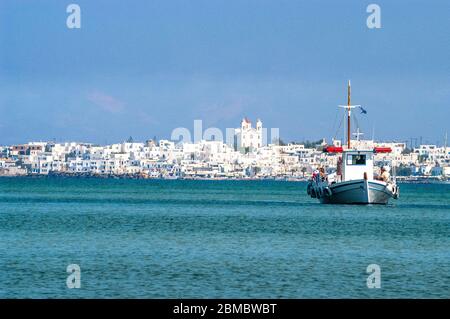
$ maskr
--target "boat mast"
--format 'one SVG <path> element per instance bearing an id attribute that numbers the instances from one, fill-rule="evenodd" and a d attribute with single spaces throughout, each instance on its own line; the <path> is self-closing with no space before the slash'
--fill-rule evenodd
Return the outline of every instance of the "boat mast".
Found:
<path id="1" fill-rule="evenodd" d="M 351 84 L 349 79 L 348 84 L 348 91 L 347 118 L 347 146 L 349 150 L 351 146 L 351 138 L 350 136 L 351 128 L 350 129 L 351 124 Z"/>
<path id="2" fill-rule="evenodd" d="M 347 105 L 339 105 L 339 107 L 345 108 L 347 111 L 347 148 L 350 149 L 351 145 L 351 109 L 353 108 L 360 107 L 360 105 L 351 105 L 351 84 L 349 79 L 348 84 L 348 98 Z"/>

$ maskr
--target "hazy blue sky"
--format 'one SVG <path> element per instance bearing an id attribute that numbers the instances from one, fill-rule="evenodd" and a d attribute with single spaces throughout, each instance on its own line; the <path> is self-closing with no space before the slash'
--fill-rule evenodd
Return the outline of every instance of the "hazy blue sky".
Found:
<path id="1" fill-rule="evenodd" d="M 168 138 L 175 127 L 186 127 L 192 130 L 194 119 L 203 119 L 204 126 L 237 127 L 244 115 L 253 120 L 260 117 L 266 127 L 279 127 L 281 137 L 286 141 L 332 137 L 336 132 L 337 104 L 346 104 L 346 81 L 352 79 L 353 102 L 364 106 L 369 113 L 359 121 L 366 135 L 385 140 L 404 140 L 423 135 L 423 142 L 442 143 L 444 132 L 450 129 L 450 1 L 316 1 L 250 0 L 122 1 L 104 0 L 36 1 L 0 0 L 0 144 L 23 143 L 31 140 L 86 141 L 101 143 L 119 142 L 131 135 L 136 141 L 151 138 Z M 66 24 L 66 6 L 75 2 L 81 6 L 81 29 L 67 29 Z M 382 29 L 368 29 L 366 8 L 371 2 L 381 5 Z"/>

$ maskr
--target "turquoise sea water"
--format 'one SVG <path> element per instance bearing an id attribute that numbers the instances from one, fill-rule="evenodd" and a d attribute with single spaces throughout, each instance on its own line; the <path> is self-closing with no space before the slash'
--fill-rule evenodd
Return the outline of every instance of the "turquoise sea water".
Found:
<path id="1" fill-rule="evenodd" d="M 266 181 L 185 181 L 43 178 L 0 178 L 0 298 L 108 298 L 112 297 L 141 298 L 355 298 L 450 297 L 450 185 L 401 185 L 401 198 L 387 206 L 346 206 L 322 205 L 305 194 L 306 183 Z M 68 289 L 66 285 L 66 266 L 75 263 L 81 267 L 81 289 Z M 368 289 L 366 267 L 374 263 L 381 267 L 381 289 Z"/>

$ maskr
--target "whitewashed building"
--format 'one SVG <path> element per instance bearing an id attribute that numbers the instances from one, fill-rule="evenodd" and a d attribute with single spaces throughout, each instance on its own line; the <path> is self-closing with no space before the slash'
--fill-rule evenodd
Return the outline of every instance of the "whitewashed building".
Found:
<path id="1" fill-rule="evenodd" d="M 245 151 L 246 152 L 254 150 L 259 148 L 263 146 L 263 132 L 262 121 L 259 119 L 257 120 L 255 129 L 252 127 L 252 123 L 246 118 L 244 118 L 241 123 L 241 128 L 235 129 L 234 146 L 235 150 Z"/>

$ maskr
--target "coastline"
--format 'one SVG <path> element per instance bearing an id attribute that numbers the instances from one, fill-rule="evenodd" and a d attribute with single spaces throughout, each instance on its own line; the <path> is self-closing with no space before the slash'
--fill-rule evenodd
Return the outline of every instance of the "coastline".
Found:
<path id="1" fill-rule="evenodd" d="M 276 181 L 299 182 L 307 182 L 309 178 L 275 177 L 248 177 L 244 178 L 234 177 L 190 177 L 158 177 L 146 176 L 139 174 L 102 174 L 80 173 L 59 173 L 55 174 L 35 174 L 13 175 L 0 175 L 0 178 L 31 178 L 29 179 L 38 178 L 63 178 L 86 179 L 111 179 L 156 180 L 166 180 L 207 181 Z"/>
<path id="2" fill-rule="evenodd" d="M 292 182 L 307 182 L 310 177 L 299 177 L 249 177 L 244 178 L 236 177 L 200 177 L 202 176 L 194 177 L 190 176 L 186 177 L 156 177 L 139 174 L 103 174 L 81 173 L 54 173 L 50 174 L 29 174 L 7 175 L 0 175 L 0 179 L 5 178 L 28 178 L 32 179 L 37 178 L 56 178 L 93 179 L 103 179 L 148 180 L 172 180 L 195 181 L 269 181 Z M 433 176 L 401 176 L 396 179 L 398 184 L 450 184 L 450 181 L 442 180 L 440 178 Z"/>

